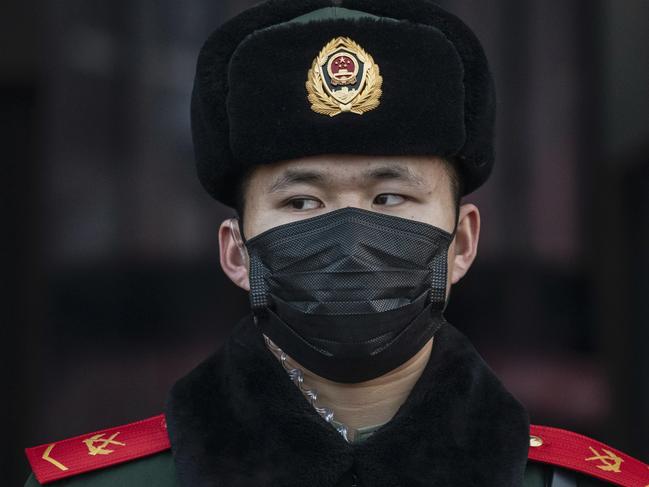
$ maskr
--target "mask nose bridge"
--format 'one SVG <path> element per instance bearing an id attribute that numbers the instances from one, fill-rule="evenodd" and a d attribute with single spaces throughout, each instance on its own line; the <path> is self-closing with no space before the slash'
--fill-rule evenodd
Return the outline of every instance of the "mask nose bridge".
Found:
<path id="1" fill-rule="evenodd" d="M 337 246 L 339 251 L 346 257 L 352 257 L 357 255 L 359 250 L 359 243 L 363 239 L 358 238 L 361 233 L 361 224 L 351 218 L 347 218 L 344 222 L 342 222 L 330 231 L 336 231 L 340 232 L 339 238 L 337 240 Z"/>

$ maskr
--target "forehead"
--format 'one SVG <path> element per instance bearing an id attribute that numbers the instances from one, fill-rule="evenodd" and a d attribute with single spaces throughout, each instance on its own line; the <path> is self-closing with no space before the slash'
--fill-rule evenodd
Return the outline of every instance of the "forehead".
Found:
<path id="1" fill-rule="evenodd" d="M 373 156 L 351 155 L 323 155 L 301 158 L 257 167 L 249 177 L 249 186 L 263 187 L 267 192 L 289 184 L 306 183 L 334 185 L 365 185 L 372 182 L 393 181 L 432 190 L 441 184 L 448 185 L 449 177 L 445 162 L 441 158 L 430 156 Z"/>

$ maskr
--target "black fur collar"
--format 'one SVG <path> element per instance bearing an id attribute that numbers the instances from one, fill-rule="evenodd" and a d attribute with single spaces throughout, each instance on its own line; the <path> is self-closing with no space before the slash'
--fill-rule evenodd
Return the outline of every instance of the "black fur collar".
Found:
<path id="1" fill-rule="evenodd" d="M 391 421 L 360 445 L 350 445 L 313 410 L 266 347 L 259 331 L 248 316 L 240 322 L 223 348 L 174 385 L 167 402 L 166 414 L 178 478 L 182 487 L 225 486 L 289 486 L 334 487 L 352 471 L 364 487 L 432 486 L 439 487 L 521 487 L 527 458 L 529 425 L 527 412 L 505 389 L 465 337 L 448 323 L 436 335 L 430 360 L 408 399 Z"/>

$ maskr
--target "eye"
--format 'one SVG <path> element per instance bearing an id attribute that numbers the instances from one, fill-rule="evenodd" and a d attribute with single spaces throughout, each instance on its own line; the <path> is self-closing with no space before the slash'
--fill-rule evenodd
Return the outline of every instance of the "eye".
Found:
<path id="1" fill-rule="evenodd" d="M 287 204 L 291 209 L 300 211 L 309 210 L 320 208 L 322 204 L 319 200 L 311 198 L 295 198 L 288 201 Z"/>
<path id="2" fill-rule="evenodd" d="M 396 194 L 381 194 L 376 196 L 373 202 L 374 204 L 384 206 L 395 206 L 400 204 L 406 201 L 406 199 L 404 196 Z"/>

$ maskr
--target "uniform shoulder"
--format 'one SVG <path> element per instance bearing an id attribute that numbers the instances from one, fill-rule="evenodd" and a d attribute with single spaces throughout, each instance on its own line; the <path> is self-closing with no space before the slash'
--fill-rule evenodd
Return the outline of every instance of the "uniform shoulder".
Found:
<path id="1" fill-rule="evenodd" d="M 530 444 L 528 457 L 529 461 L 526 473 L 525 487 L 541 486 L 546 487 L 577 487 L 615 485 L 626 487 L 649 487 L 649 466 L 638 460 L 612 447 L 586 436 L 567 430 L 545 426 L 530 425 Z"/>
<path id="2" fill-rule="evenodd" d="M 76 486 L 89 485 L 131 485 L 128 478 L 146 477 L 170 475 L 170 481 L 154 485 L 173 485 L 173 462 L 169 451 L 170 447 L 165 418 L 161 415 L 135 422 L 29 448 L 25 451 L 34 474 L 27 482 L 28 487 L 62 481 L 56 485 Z M 114 483 L 118 477 L 120 482 Z M 141 485 L 136 482 L 132 485 Z"/>

